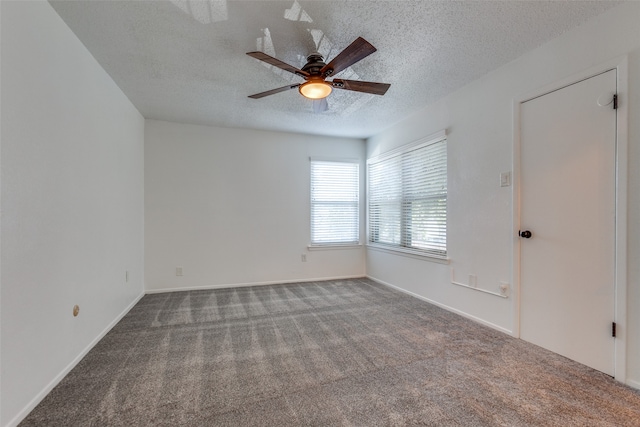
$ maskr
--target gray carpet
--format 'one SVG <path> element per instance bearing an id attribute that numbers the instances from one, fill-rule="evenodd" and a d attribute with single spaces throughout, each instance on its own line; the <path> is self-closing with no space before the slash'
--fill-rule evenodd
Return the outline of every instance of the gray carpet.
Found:
<path id="1" fill-rule="evenodd" d="M 21 426 L 394 426 L 417 425 L 444 426 L 640 426 L 640 394 L 601 373 L 366 279 L 348 280 L 146 295 L 130 312 L 26 418 Z"/>

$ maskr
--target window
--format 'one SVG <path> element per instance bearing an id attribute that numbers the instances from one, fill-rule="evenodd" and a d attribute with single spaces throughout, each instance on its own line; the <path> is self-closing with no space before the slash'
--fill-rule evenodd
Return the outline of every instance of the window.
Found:
<path id="1" fill-rule="evenodd" d="M 352 244 L 359 244 L 359 164 L 353 162 L 319 161 L 311 160 L 311 245 Z"/>
<path id="2" fill-rule="evenodd" d="M 407 146 L 390 154 L 368 160 L 368 241 L 370 245 L 442 258 L 446 258 L 447 196 L 447 157 L 445 132 Z"/>

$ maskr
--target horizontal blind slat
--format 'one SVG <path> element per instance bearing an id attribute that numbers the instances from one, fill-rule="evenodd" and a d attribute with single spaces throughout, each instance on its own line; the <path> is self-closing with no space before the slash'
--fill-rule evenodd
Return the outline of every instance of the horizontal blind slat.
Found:
<path id="1" fill-rule="evenodd" d="M 359 243 L 359 163 L 316 161 L 311 161 L 311 244 L 352 243 Z"/>
<path id="2" fill-rule="evenodd" d="M 436 143 L 407 150 L 390 157 L 372 161 L 368 165 L 368 209 L 369 217 L 368 238 L 370 242 L 413 249 L 439 256 L 446 256 L 447 155 L 446 138 Z"/>

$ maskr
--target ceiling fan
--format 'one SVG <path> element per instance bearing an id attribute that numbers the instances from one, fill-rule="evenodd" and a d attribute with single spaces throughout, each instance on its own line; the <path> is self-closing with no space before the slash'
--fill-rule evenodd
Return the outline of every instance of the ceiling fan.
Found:
<path id="1" fill-rule="evenodd" d="M 327 64 L 319 53 L 312 53 L 307 58 L 307 63 L 299 69 L 262 52 L 248 52 L 247 55 L 299 76 L 307 81 L 303 83 L 293 84 L 248 96 L 255 99 L 297 88 L 301 94 L 307 98 L 315 100 L 325 98 L 331 93 L 333 88 L 374 94 L 383 96 L 389 88 L 390 84 L 352 80 L 334 79 L 328 82 L 326 79 L 340 72 L 376 51 L 375 47 L 360 36 Z"/>

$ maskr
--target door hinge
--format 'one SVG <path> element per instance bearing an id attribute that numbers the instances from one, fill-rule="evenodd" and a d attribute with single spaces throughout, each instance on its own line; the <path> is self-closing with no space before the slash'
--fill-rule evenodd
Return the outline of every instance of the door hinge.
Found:
<path id="1" fill-rule="evenodd" d="M 618 96 L 619 95 L 615 94 L 613 96 L 613 108 L 614 110 L 618 108 Z"/>
<path id="2" fill-rule="evenodd" d="M 612 322 L 612 337 L 616 337 L 616 322 Z"/>

